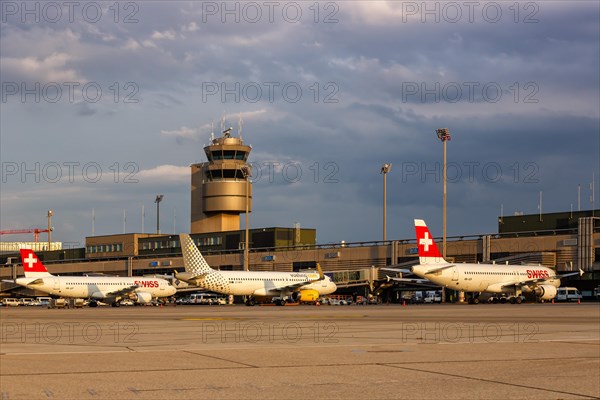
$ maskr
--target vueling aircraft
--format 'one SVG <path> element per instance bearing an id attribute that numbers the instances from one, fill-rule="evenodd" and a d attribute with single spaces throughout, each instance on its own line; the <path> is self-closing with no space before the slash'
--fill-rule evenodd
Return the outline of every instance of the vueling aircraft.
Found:
<path id="1" fill-rule="evenodd" d="M 320 295 L 332 294 L 337 288 L 335 284 L 329 277 L 325 276 L 317 263 L 317 273 L 295 272 L 221 271 L 213 269 L 209 266 L 189 235 L 180 233 L 180 240 L 183 257 L 185 272 L 175 272 L 175 278 L 214 292 L 230 295 L 248 296 L 246 305 L 254 305 L 257 300 L 265 298 L 280 297 L 277 304 L 283 306 L 288 298 L 295 301 L 310 302 L 316 301 Z"/>

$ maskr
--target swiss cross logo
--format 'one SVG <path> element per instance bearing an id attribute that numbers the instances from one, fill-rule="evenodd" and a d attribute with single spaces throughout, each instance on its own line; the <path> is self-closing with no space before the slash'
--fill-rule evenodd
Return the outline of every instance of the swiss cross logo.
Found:
<path id="1" fill-rule="evenodd" d="M 416 239 L 418 248 L 419 257 L 423 257 L 436 258 L 441 257 L 438 249 L 433 237 L 425 224 L 424 220 L 415 220 Z"/>
<path id="2" fill-rule="evenodd" d="M 38 262 L 38 259 L 34 257 L 32 253 L 31 252 L 25 260 L 24 258 L 24 263 L 27 264 L 27 268 L 29 269 L 33 269 L 34 264 Z"/>
<path id="3" fill-rule="evenodd" d="M 429 250 L 429 246 L 433 244 L 433 240 L 429 237 L 429 232 L 425 231 L 424 236 L 424 238 L 421 238 L 419 241 L 419 245 L 422 245 L 424 248 L 425 252 L 428 252 Z"/>

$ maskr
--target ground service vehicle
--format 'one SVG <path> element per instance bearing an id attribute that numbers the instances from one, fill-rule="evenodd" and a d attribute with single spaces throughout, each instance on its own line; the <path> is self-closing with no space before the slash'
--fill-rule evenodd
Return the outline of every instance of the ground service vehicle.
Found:
<path id="1" fill-rule="evenodd" d="M 557 294 L 555 298 L 556 301 L 577 301 L 581 299 L 581 294 L 577 288 L 571 287 L 559 287 L 557 291 Z"/>

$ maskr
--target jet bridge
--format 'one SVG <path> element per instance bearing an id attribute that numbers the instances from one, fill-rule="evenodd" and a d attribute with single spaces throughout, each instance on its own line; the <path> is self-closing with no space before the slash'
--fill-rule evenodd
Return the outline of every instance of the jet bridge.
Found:
<path id="1" fill-rule="evenodd" d="M 378 268 L 374 267 L 369 268 L 352 270 L 346 270 L 331 272 L 327 273 L 332 279 L 338 288 L 344 288 L 358 286 L 372 286 L 372 283 L 377 280 L 378 272 Z"/>

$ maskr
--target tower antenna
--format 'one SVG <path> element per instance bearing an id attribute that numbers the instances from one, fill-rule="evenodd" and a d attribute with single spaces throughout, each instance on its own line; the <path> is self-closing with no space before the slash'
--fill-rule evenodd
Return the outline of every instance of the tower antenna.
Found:
<path id="1" fill-rule="evenodd" d="M 240 112 L 239 116 L 238 127 L 238 136 L 241 141 L 242 139 L 242 130 L 243 122 L 242 115 Z"/>

